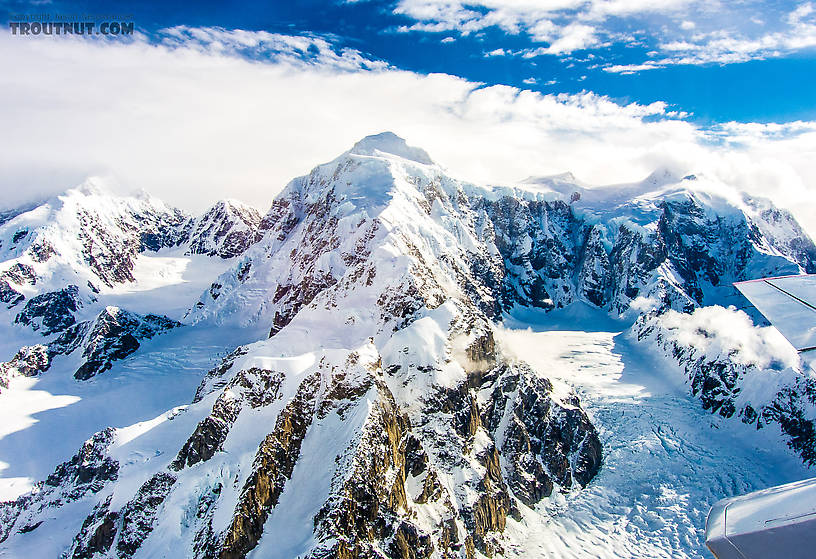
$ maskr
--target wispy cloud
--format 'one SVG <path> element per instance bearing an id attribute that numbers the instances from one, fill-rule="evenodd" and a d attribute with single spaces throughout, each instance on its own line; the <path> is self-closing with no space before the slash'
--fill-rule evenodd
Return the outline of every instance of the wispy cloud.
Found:
<path id="1" fill-rule="evenodd" d="M 302 64 L 348 70 L 371 70 L 388 68 L 388 64 L 363 57 L 359 51 L 349 48 L 339 48 L 331 41 L 325 37 L 313 34 L 303 35 L 288 35 L 263 31 L 229 30 L 218 27 L 202 27 L 176 26 L 160 30 L 158 34 L 161 44 L 171 48 L 183 48 L 221 56 L 239 56 L 252 59 L 265 59 L 273 58 L 279 63 Z"/>

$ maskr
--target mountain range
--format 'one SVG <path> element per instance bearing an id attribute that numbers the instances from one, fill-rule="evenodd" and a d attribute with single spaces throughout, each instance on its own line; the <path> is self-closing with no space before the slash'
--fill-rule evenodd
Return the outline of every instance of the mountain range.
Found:
<path id="1" fill-rule="evenodd" d="M 734 192 L 714 179 L 659 170 L 638 183 L 597 187 L 582 184 L 569 174 L 528 179 L 514 186 L 481 186 L 453 178 L 424 151 L 387 132 L 365 138 L 343 154 L 284 186 L 265 215 L 237 201 L 223 200 L 196 217 L 149 196 L 115 196 L 93 180 L 52 199 L 0 215 L 0 359 L 0 482 L 0 552 L 12 557 L 309 557 L 704 557 L 702 526 L 708 506 L 719 498 L 806 475 L 816 459 L 816 375 L 733 287 L 732 282 L 773 275 L 816 273 L 816 246 L 789 213 L 762 199 Z"/>

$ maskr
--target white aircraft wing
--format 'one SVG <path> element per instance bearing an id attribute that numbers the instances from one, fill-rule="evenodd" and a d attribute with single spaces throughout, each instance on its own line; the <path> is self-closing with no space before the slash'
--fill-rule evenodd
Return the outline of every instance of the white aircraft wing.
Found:
<path id="1" fill-rule="evenodd" d="M 800 352 L 816 352 L 816 274 L 774 277 L 734 283 L 734 285 L 780 332 Z"/>

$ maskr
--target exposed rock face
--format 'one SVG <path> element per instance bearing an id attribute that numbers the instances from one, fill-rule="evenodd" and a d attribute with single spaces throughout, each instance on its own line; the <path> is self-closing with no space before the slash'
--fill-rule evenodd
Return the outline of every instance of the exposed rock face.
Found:
<path id="1" fill-rule="evenodd" d="M 179 453 L 176 459 L 171 465 L 171 469 L 178 470 L 208 460 L 218 451 L 225 440 L 243 405 L 247 405 L 256 408 L 267 405 L 280 397 L 279 390 L 284 377 L 281 373 L 254 368 L 242 371 L 232 379 L 216 400 L 211 413 L 199 423 L 195 431 Z"/>
<path id="2" fill-rule="evenodd" d="M 68 462 L 62 464 L 46 479 L 45 484 L 52 487 L 63 487 L 67 485 L 74 485 L 76 489 L 73 493 L 77 497 L 87 491 L 98 492 L 106 482 L 117 480 L 118 463 L 106 456 L 106 452 L 113 439 L 114 429 L 109 428 L 104 431 L 98 433 L 86 442 L 77 454 Z"/>
<path id="3" fill-rule="evenodd" d="M 210 209 L 191 226 L 187 242 L 190 254 L 203 254 L 225 258 L 231 258 L 239 255 L 246 251 L 250 246 L 260 240 L 262 236 L 261 226 L 261 215 L 256 209 L 234 201 L 220 201 Z"/>
<path id="4" fill-rule="evenodd" d="M 25 296 L 17 290 L 14 286 L 35 285 L 37 280 L 35 271 L 31 266 L 17 262 L 5 270 L 0 275 L 0 301 L 7 304 L 7 308 L 11 308 L 25 299 Z"/>
<path id="5" fill-rule="evenodd" d="M 121 510 L 112 510 L 110 497 L 101 498 L 84 522 L 71 547 L 71 557 L 90 557 L 115 551 L 117 557 L 134 557 L 162 521 L 162 510 L 182 478 L 201 475 L 190 467 L 214 460 L 240 415 L 251 410 L 279 409 L 272 431 L 262 438 L 239 487 L 203 486 L 201 495 L 188 497 L 198 501 L 191 552 L 200 557 L 239 558 L 260 546 L 272 514 L 299 468 L 318 458 L 333 473 L 322 505 L 314 509 L 314 542 L 307 557 L 476 557 L 477 551 L 489 556 L 503 553 L 502 533 L 523 498 L 532 505 L 543 497 L 516 496 L 501 462 L 516 459 L 517 434 L 497 435 L 489 423 L 500 407 L 530 433 L 571 430 L 572 439 L 563 435 L 548 448 L 536 448 L 540 456 L 564 465 L 557 483 L 595 474 L 583 466 L 594 430 L 585 417 L 571 422 L 559 416 L 560 405 L 550 398 L 547 384 L 534 389 L 508 385 L 534 373 L 501 363 L 490 332 L 480 328 L 481 337 L 470 343 L 466 358 L 476 363 L 494 363 L 492 370 L 475 372 L 461 386 L 440 392 L 422 405 L 421 423 L 414 426 L 388 385 L 402 380 L 400 368 L 387 375 L 382 368 L 383 361 L 371 345 L 357 351 L 327 354 L 302 373 L 296 387 L 284 388 L 285 375 L 252 367 L 234 371 L 238 355 L 218 375 L 225 383 L 202 397 L 213 401 L 211 413 L 201 421 L 170 467 L 178 473 L 159 471 L 148 480 Z M 307 444 L 311 449 L 330 425 L 349 421 L 349 440 L 326 457 L 303 455 Z M 477 395 L 503 389 L 509 391 L 492 407 L 477 403 Z M 212 511 L 227 505 L 235 508 L 227 525 L 218 525 Z M 461 413 L 462 402 L 469 402 L 466 413 Z M 546 481 L 548 473 L 537 472 Z"/>
<path id="6" fill-rule="evenodd" d="M 41 345 L 25 346 L 8 362 L 0 363 L 0 387 L 4 388 L 8 388 L 11 377 L 18 375 L 30 377 L 36 376 L 45 371 L 50 367 L 51 359 L 47 346 Z"/>
<path id="7" fill-rule="evenodd" d="M 37 209 L 39 213 L 48 215 L 43 226 L 37 227 L 25 238 L 29 245 L 25 252 L 36 264 L 47 265 L 60 247 L 64 261 L 71 262 L 72 271 L 107 286 L 134 280 L 133 269 L 136 255 L 161 239 L 165 246 L 172 246 L 180 236 L 177 230 L 188 219 L 181 211 L 167 207 L 157 200 L 146 198 L 122 198 L 106 193 L 94 184 L 89 183 L 58 198 L 46 202 Z M 13 227 L 16 221 L 12 220 L 5 228 Z"/>
<path id="8" fill-rule="evenodd" d="M 136 351 L 140 346 L 140 340 L 149 339 L 170 329 L 180 327 L 180 323 L 164 317 L 150 314 L 142 316 L 114 307 L 106 307 L 96 318 L 85 337 L 83 355 L 85 361 L 77 370 L 74 376 L 79 380 L 86 380 L 109 369 L 114 361 L 122 359 Z"/>
<path id="9" fill-rule="evenodd" d="M 745 201 L 756 213 L 758 217 L 752 227 L 754 237 L 768 243 L 784 255 L 800 264 L 806 273 L 816 273 L 816 254 L 813 249 L 813 242 L 791 214 L 786 210 L 774 207 L 769 200 L 744 196 Z"/>
<path id="10" fill-rule="evenodd" d="M 276 505 L 286 483 L 291 477 L 304 438 L 314 412 L 314 397 L 319 384 L 315 382 L 318 378 L 311 378 L 302 384 L 299 391 L 278 417 L 274 429 L 262 442 L 256 455 L 251 473 L 243 488 L 230 525 L 223 537 L 223 541 L 218 555 L 219 559 L 235 559 L 243 557 L 256 546 L 263 532 L 265 522 L 271 509 Z"/>
<path id="11" fill-rule="evenodd" d="M 0 301 L 10 309 L 28 298 L 37 299 L 37 306 L 59 297 L 66 306 L 69 300 L 59 294 L 76 289 L 73 285 L 60 284 L 58 278 L 75 278 L 71 283 L 81 286 L 73 298 L 87 303 L 94 301 L 104 288 L 135 281 L 134 265 L 141 252 L 178 249 L 190 254 L 198 254 L 227 259 L 240 255 L 261 238 L 265 226 L 257 210 L 235 201 L 220 201 L 200 217 L 192 217 L 151 197 L 122 197 L 106 192 L 92 180 L 80 187 L 36 205 L 5 213 L 7 220 L 0 223 L 0 258 L 5 268 L 0 274 Z M 50 328 L 41 328 L 45 336 L 71 326 L 70 310 L 66 307 L 60 320 L 54 312 L 55 321 Z M 21 314 L 19 322 L 32 318 L 28 309 Z"/>
<path id="12" fill-rule="evenodd" d="M 166 472 L 158 472 L 141 486 L 133 499 L 124 506 L 121 512 L 121 530 L 116 541 L 117 558 L 128 559 L 133 556 L 153 529 L 159 508 L 177 480 L 174 476 Z"/>
<path id="13" fill-rule="evenodd" d="M 496 321 L 516 306 L 552 309 L 580 301 L 618 313 L 644 309 L 688 311 L 722 297 L 730 282 L 752 271 L 800 271 L 809 267 L 813 244 L 771 240 L 771 232 L 788 224 L 786 217 L 762 210 L 718 215 L 696 194 L 677 187 L 658 198 L 630 197 L 603 214 L 586 191 L 552 192 L 484 189 L 450 179 L 424 155 L 390 134 L 366 139 L 346 154 L 287 185 L 265 217 L 222 203 L 199 219 L 181 218 L 154 236 L 132 228 L 126 252 L 188 246 L 191 253 L 233 258 L 230 269 L 209 284 L 187 317 L 194 323 L 267 329 L 270 336 L 236 349 L 204 377 L 190 405 L 159 418 L 134 439 L 128 429 L 108 451 L 113 435 L 83 451 L 86 460 L 55 476 L 62 495 L 82 485 L 81 530 L 63 546 L 68 557 L 140 557 L 168 548 L 176 555 L 211 559 L 256 556 L 472 559 L 512 553 L 527 516 L 547 514 L 546 500 L 555 493 L 574 494 L 593 482 L 604 461 L 597 430 L 572 388 L 512 358 L 493 335 Z M 702 358 L 644 318 L 636 327 L 668 353 L 685 360 L 694 388 L 709 408 L 757 423 L 777 422 L 808 461 L 815 433 L 803 404 L 816 388 L 788 382 L 766 402 L 739 402 L 739 384 L 753 369 L 730 370 L 721 359 Z M 132 352 L 142 339 L 178 325 L 160 317 L 143 317 L 108 308 L 94 320 L 65 327 L 55 341 L 20 351 L 7 368 L 36 375 L 57 356 L 84 348 L 77 378 L 89 378 Z M 49 522 L 36 491 L 0 508 L 0 529 L 6 538 Z M 119 281 L 128 263 L 120 261 L 111 282 Z"/>
<path id="14" fill-rule="evenodd" d="M 4 277 L 20 285 L 35 285 L 37 281 L 35 270 L 31 266 L 17 262 L 5 271 L 3 273 Z"/>
<path id="15" fill-rule="evenodd" d="M 314 557 L 326 556 L 345 557 L 376 557 L 380 545 L 393 557 L 429 557 L 434 549 L 432 538 L 409 518 L 410 505 L 405 486 L 407 477 L 406 444 L 410 429 L 407 419 L 398 410 L 388 389 L 381 385 L 378 389 L 378 401 L 359 441 L 357 448 L 349 465 L 350 473 L 346 479 L 338 479 L 329 499 L 315 518 L 316 534 L 320 543 L 312 553 Z"/>
<path id="16" fill-rule="evenodd" d="M 764 201 L 751 201 L 756 211 L 730 209 L 719 214 L 712 210 L 705 197 L 679 185 L 645 200 L 619 200 L 613 208 L 593 202 L 590 196 L 569 197 L 554 193 L 546 197 L 495 188 L 489 193 L 406 162 L 403 166 L 374 171 L 374 163 L 347 156 L 315 169 L 310 175 L 294 180 L 275 202 L 261 226 L 268 234 L 244 256 L 252 271 L 241 275 L 236 268 L 223 275 L 193 309 L 193 320 L 229 321 L 229 309 L 244 308 L 247 315 L 269 321 L 271 336 L 282 330 L 299 310 L 343 278 L 350 281 L 347 271 L 354 268 L 356 281 L 374 282 L 378 270 L 365 261 L 382 236 L 380 218 L 372 217 L 387 201 L 415 222 L 439 218 L 437 234 L 447 235 L 457 246 L 434 247 L 406 233 L 396 249 L 408 253 L 419 262 L 407 285 L 398 291 L 386 291 L 383 298 L 400 297 L 416 282 L 435 281 L 441 267 L 481 311 L 495 319 L 515 305 L 553 310 L 580 300 L 619 314 L 627 313 L 633 300 L 642 298 L 648 308 L 689 310 L 735 298 L 732 282 L 757 276 L 809 271 L 816 256 L 816 247 L 789 215 L 766 208 Z M 382 181 L 411 185 L 392 190 L 390 203 L 377 192 L 356 193 L 354 179 L 361 171 L 382 173 Z M 361 199 L 369 200 L 357 223 L 350 223 L 344 204 Z M 417 291 L 430 296 L 432 290 L 416 285 Z M 294 263 L 290 268 L 282 264 L 283 256 Z M 327 256 L 338 252 L 342 263 Z M 651 183 L 641 188 L 658 188 Z"/>
<path id="17" fill-rule="evenodd" d="M 248 350 L 245 346 L 240 346 L 223 359 L 221 363 L 206 374 L 198 388 L 193 399 L 193 403 L 197 403 L 206 395 L 226 386 L 228 381 L 223 379 L 225 376 L 235 364 L 235 361 L 242 356 L 247 354 Z"/>
<path id="18" fill-rule="evenodd" d="M 492 224 L 492 237 L 505 262 L 504 290 L 499 296 L 505 309 L 515 304 L 545 308 L 562 307 L 578 299 L 621 313 L 627 310 L 632 300 L 640 296 L 651 298 L 660 309 L 689 310 L 700 305 L 716 303 L 733 281 L 748 279 L 756 272 L 755 266 L 762 260 L 768 275 L 785 271 L 798 272 L 792 261 L 808 271 L 816 252 L 816 246 L 804 235 L 789 244 L 762 234 L 760 227 L 769 228 L 766 219 L 777 218 L 790 227 L 798 227 L 790 216 L 762 214 L 752 217 L 744 214 L 710 217 L 694 194 L 689 193 L 679 199 L 660 202 L 652 211 L 654 230 L 625 224 L 590 225 L 577 216 L 572 206 L 560 201 L 540 202 L 504 198 L 483 204 Z M 777 250 L 791 260 L 778 260 L 771 255 Z M 672 280 L 679 275 L 681 282 Z"/>
<path id="19" fill-rule="evenodd" d="M 11 308 L 25 299 L 25 296 L 13 288 L 6 279 L 0 279 L 0 301 L 6 304 L 8 308 Z"/>
<path id="20" fill-rule="evenodd" d="M 180 470 L 187 466 L 191 466 L 197 463 L 209 460 L 217 451 L 221 450 L 221 446 L 226 439 L 230 428 L 237 418 L 240 411 L 240 404 L 232 392 L 226 390 L 219 397 L 209 415 L 199 423 L 196 429 L 179 452 L 178 456 L 170 466 L 174 470 Z"/>
<path id="21" fill-rule="evenodd" d="M 79 533 L 75 538 L 69 557 L 73 559 L 91 559 L 98 554 L 103 555 L 109 551 L 117 533 L 119 513 L 109 511 L 112 496 L 108 496 L 105 500 L 98 503 L 90 514 L 85 520 Z"/>
<path id="22" fill-rule="evenodd" d="M 552 386 L 548 380 L 539 377 L 524 364 L 498 370 L 490 407 L 485 414 L 487 427 L 495 433 L 501 425 L 506 425 L 498 446 L 507 458 L 510 488 L 525 505 L 531 506 L 551 494 L 554 482 L 564 488 L 571 488 L 574 481 L 583 488 L 594 477 L 601 465 L 601 445 L 596 431 L 581 408 L 576 397 L 557 406 L 549 396 Z"/>
<path id="23" fill-rule="evenodd" d="M 83 304 L 79 297 L 79 288 L 74 285 L 70 285 L 64 289 L 39 295 L 29 300 L 25 307 L 15 318 L 15 322 L 28 326 L 46 336 L 64 329 L 72 325 L 76 322 L 74 315 Z"/>
<path id="24" fill-rule="evenodd" d="M 577 285 L 578 293 L 586 300 L 596 306 L 603 306 L 611 291 L 610 281 L 613 275 L 609 273 L 611 263 L 602 239 L 602 230 L 598 227 L 589 227 L 586 239 L 583 244 L 581 258 L 578 270 L 578 280 Z"/>

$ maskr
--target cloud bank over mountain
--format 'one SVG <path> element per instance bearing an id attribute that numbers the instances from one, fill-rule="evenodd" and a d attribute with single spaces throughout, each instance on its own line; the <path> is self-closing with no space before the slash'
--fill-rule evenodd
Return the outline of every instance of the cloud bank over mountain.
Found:
<path id="1" fill-rule="evenodd" d="M 296 36 L 215 28 L 178 27 L 164 30 L 158 38 L 137 35 L 131 42 L 62 38 L 58 41 L 0 35 L 0 63 L 9 70 L 0 77 L 0 109 L 6 133 L 0 160 L 5 172 L 0 181 L 6 207 L 65 189 L 91 175 L 111 175 L 124 190 L 144 189 L 183 207 L 200 209 L 224 194 L 264 208 L 292 175 L 340 151 L 361 136 L 388 129 L 427 149 L 433 158 L 459 177 L 480 182 L 513 183 L 529 176 L 571 171 L 588 184 L 607 184 L 641 179 L 657 168 L 667 167 L 682 173 L 710 174 L 735 187 L 774 198 L 779 205 L 791 208 L 811 232 L 815 231 L 816 122 L 798 122 L 782 124 L 730 123 L 704 127 L 663 103 L 623 104 L 593 93 L 549 95 L 502 85 L 484 85 L 446 74 L 424 75 L 405 71 L 351 49 L 335 47 L 330 37 L 311 35 Z"/>

